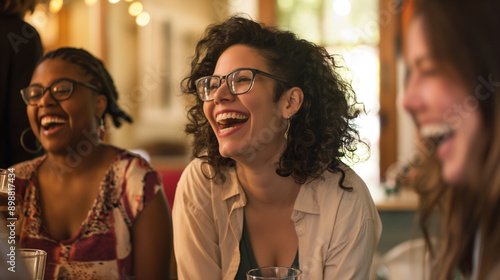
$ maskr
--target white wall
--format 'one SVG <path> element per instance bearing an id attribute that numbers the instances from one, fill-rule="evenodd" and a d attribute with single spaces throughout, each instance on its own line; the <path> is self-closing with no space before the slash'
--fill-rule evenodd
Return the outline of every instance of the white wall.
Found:
<path id="1" fill-rule="evenodd" d="M 190 59 L 194 53 L 194 47 L 205 28 L 216 20 L 224 18 L 228 13 L 226 1 L 189 0 L 182 1 L 176 0 L 143 0 L 144 10 L 150 14 L 151 20 L 148 25 L 142 27 L 135 24 L 134 18 L 128 15 L 127 11 L 128 5 L 119 5 L 127 3 L 117 3 L 108 9 L 108 65 L 120 94 L 120 104 L 126 111 L 132 114 L 135 122 L 131 125 L 125 125 L 118 130 L 112 130 L 110 139 L 111 143 L 124 148 L 138 148 L 158 143 L 180 143 L 189 144 L 184 133 L 184 127 L 187 120 L 186 107 L 186 100 L 181 94 L 180 83 L 189 70 Z"/>
<path id="2" fill-rule="evenodd" d="M 402 57 L 400 57 L 397 62 L 398 84 L 398 91 L 396 103 L 397 111 L 398 143 L 398 156 L 397 163 L 400 167 L 408 164 L 412 158 L 417 155 L 416 142 L 416 127 L 409 113 L 406 112 L 403 107 L 404 90 L 404 86 L 405 68 L 404 61 Z"/>

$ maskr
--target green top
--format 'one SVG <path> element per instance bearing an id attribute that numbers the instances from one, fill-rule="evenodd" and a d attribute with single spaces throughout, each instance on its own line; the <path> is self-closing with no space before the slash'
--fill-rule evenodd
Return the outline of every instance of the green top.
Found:
<path id="1" fill-rule="evenodd" d="M 258 267 L 252 248 L 248 232 L 246 226 L 246 221 L 243 217 L 243 228 L 242 235 L 241 239 L 239 243 L 240 257 L 241 257 L 239 267 L 236 275 L 234 280 L 246 280 L 246 273 L 250 270 Z M 299 258 L 298 250 L 291 267 L 299 269 Z"/>

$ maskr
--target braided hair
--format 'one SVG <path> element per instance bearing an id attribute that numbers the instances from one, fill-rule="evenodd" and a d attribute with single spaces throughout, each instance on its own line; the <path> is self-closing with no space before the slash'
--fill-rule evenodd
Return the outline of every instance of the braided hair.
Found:
<path id="1" fill-rule="evenodd" d="M 100 88 L 99 94 L 105 95 L 107 97 L 108 101 L 106 109 L 102 118 L 104 118 L 107 113 L 111 116 L 115 127 L 120 127 L 123 119 L 131 124 L 132 118 L 118 106 L 118 94 L 111 76 L 103 65 L 102 61 L 95 57 L 84 49 L 80 49 L 68 47 L 64 47 L 53 51 L 49 52 L 40 59 L 38 65 L 48 59 L 52 59 L 59 58 L 63 60 L 79 66 L 84 70 L 86 74 L 91 74 L 93 78 L 90 83 Z"/>

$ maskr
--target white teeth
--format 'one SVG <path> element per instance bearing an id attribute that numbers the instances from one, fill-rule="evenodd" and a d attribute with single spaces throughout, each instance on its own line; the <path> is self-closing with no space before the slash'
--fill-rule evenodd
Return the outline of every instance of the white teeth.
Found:
<path id="1" fill-rule="evenodd" d="M 444 136 L 452 133 L 453 129 L 450 125 L 446 124 L 439 124 L 435 125 L 429 125 L 425 126 L 420 129 L 420 133 L 423 138 L 435 138 Z"/>
<path id="2" fill-rule="evenodd" d="M 41 125 L 44 126 L 51 124 L 62 124 L 66 123 L 66 120 L 62 118 L 58 117 L 48 116 L 41 118 Z"/>
<path id="3" fill-rule="evenodd" d="M 225 133 L 235 128 L 233 127 L 230 127 L 226 128 L 220 129 L 220 133 Z"/>
<path id="4" fill-rule="evenodd" d="M 226 113 L 220 114 L 216 116 L 216 121 L 218 122 L 222 120 L 231 119 L 247 119 L 248 117 L 242 114 L 234 112 L 229 112 L 231 113 Z"/>

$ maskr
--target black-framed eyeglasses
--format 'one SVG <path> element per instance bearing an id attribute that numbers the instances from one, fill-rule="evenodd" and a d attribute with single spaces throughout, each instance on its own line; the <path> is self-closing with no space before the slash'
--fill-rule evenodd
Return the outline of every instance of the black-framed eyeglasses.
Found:
<path id="1" fill-rule="evenodd" d="M 27 105 L 37 105 L 47 90 L 48 90 L 52 98 L 56 100 L 61 101 L 69 99 L 72 95 L 74 91 L 75 85 L 80 84 L 92 90 L 99 92 L 100 90 L 99 88 L 93 85 L 66 78 L 62 78 L 52 83 L 49 87 L 45 88 L 40 85 L 31 85 L 21 90 L 21 94 L 24 101 Z"/>
<path id="2" fill-rule="evenodd" d="M 234 95 L 240 95 L 249 92 L 253 86 L 256 73 L 279 81 L 289 83 L 284 79 L 257 69 L 249 68 L 239 68 L 224 76 L 218 76 L 216 75 L 203 77 L 196 80 L 196 88 L 199 98 L 203 101 L 210 101 L 214 100 L 214 94 L 221 85 L 223 79 L 225 79 L 230 93 Z"/>

